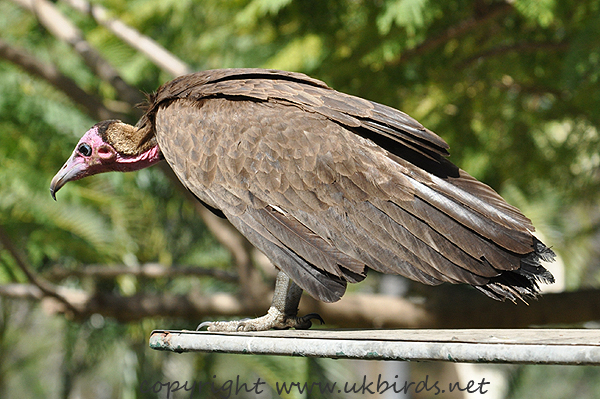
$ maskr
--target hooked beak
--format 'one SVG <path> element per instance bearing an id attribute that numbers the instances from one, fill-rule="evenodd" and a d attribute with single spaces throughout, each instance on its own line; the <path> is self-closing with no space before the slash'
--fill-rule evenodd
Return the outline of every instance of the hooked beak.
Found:
<path id="1" fill-rule="evenodd" d="M 73 153 L 56 175 L 54 177 L 51 182 L 50 191 L 52 198 L 56 201 L 55 193 L 68 182 L 73 180 L 77 180 L 85 176 L 87 166 L 82 158 L 77 153 Z"/>

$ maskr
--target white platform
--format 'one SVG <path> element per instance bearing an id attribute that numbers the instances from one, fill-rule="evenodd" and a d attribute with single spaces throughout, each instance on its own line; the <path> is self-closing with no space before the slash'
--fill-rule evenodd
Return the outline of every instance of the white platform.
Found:
<path id="1" fill-rule="evenodd" d="M 587 364 L 600 364 L 600 330 L 584 329 L 484 329 L 462 330 L 322 330 L 317 329 L 301 331 L 294 330 L 236 333 L 212 333 L 204 331 L 153 331 L 150 340 L 150 348 L 178 352 L 208 352 L 362 359 L 385 360 L 408 360 L 419 361 L 428 360 L 483 363 L 560 364 L 580 365 Z"/>

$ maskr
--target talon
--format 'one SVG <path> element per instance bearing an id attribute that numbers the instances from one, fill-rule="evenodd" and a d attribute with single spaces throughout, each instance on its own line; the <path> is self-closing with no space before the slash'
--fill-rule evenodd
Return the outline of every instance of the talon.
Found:
<path id="1" fill-rule="evenodd" d="M 292 327 L 296 329 L 310 329 L 312 326 L 312 322 L 311 320 L 315 319 L 319 321 L 322 325 L 323 324 L 325 323 L 321 316 L 319 314 L 315 313 L 311 313 L 304 316 L 295 318 L 295 323 L 293 323 Z"/>
<path id="2" fill-rule="evenodd" d="M 206 321 L 201 323 L 197 326 L 196 331 L 200 331 L 202 328 L 206 327 L 208 331 L 208 326 L 209 328 L 212 323 L 213 325 L 213 322 Z"/>
<path id="3" fill-rule="evenodd" d="M 311 319 L 315 319 L 319 321 L 321 325 L 325 324 L 325 322 L 321 316 L 319 314 L 315 313 L 311 313 L 301 317 L 304 319 L 306 319 L 310 321 Z"/>

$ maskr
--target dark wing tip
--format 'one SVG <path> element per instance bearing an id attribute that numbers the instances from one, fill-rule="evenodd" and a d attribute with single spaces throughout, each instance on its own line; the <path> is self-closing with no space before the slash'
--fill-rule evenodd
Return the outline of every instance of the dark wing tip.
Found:
<path id="1" fill-rule="evenodd" d="M 556 256 L 554 252 L 535 237 L 533 237 L 533 251 L 521 259 L 521 267 L 515 270 L 502 272 L 499 276 L 492 278 L 488 284 L 474 287 L 494 299 L 503 301 L 508 299 L 514 302 L 518 299 L 526 303 L 526 299 L 535 299 L 539 294 L 539 282 L 547 284 L 551 284 L 555 282 L 554 276 L 546 269 L 541 265 L 541 261 L 548 262 L 553 262 Z"/>

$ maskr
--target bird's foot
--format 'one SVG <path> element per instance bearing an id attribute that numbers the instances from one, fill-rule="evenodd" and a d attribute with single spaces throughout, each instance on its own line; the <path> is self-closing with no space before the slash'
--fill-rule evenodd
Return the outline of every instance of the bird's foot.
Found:
<path id="1" fill-rule="evenodd" d="M 312 320 L 315 319 L 324 325 L 324 321 L 319 314 L 313 313 L 300 317 L 293 315 L 286 315 L 275 307 L 271 307 L 266 315 L 252 319 L 247 319 L 236 321 L 226 321 L 204 322 L 200 324 L 197 328 L 197 331 L 205 327 L 211 332 L 238 331 L 265 331 L 271 329 L 286 329 L 290 328 L 301 329 L 309 329 L 312 325 Z"/>

